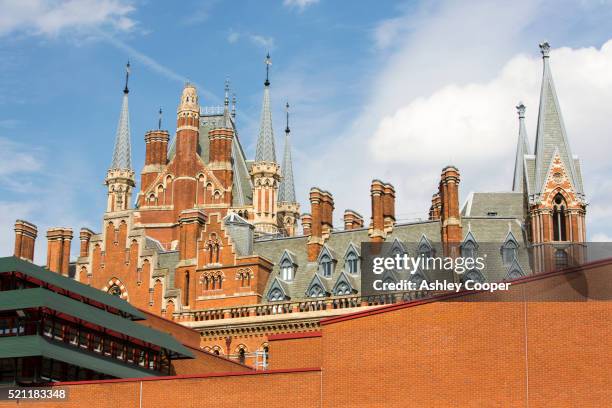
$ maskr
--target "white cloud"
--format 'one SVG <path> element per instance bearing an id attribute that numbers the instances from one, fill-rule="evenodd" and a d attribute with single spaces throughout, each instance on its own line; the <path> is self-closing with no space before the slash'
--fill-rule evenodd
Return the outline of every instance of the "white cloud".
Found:
<path id="1" fill-rule="evenodd" d="M 228 43 L 232 44 L 237 42 L 238 41 L 240 37 L 240 33 L 235 31 L 231 30 L 227 37 L 227 39 Z"/>
<path id="2" fill-rule="evenodd" d="M 56 36 L 65 31 L 70 30 L 76 31 L 93 28 L 108 27 L 120 31 L 129 31 L 135 26 L 135 22 L 129 15 L 135 10 L 130 1 L 124 0 L 0 0 L 0 36 L 15 32 L 21 32 L 33 35 Z"/>
<path id="3" fill-rule="evenodd" d="M 274 49 L 275 41 L 273 37 L 269 36 L 267 37 L 262 35 L 256 34 L 249 34 L 249 38 L 253 44 L 254 44 L 267 50 L 271 50 Z"/>
<path id="4" fill-rule="evenodd" d="M 612 242 L 612 236 L 609 235 L 604 233 L 595 233 L 597 234 L 593 234 L 590 239 L 591 242 Z"/>
<path id="5" fill-rule="evenodd" d="M 394 183 L 397 190 L 397 212 L 400 219 L 425 218 L 442 169 L 446 164 L 456 164 L 462 172 L 461 193 L 463 198 L 471 191 L 501 191 L 510 189 L 517 134 L 517 115 L 514 107 L 520 99 L 527 105 L 527 122 L 530 141 L 534 144 L 542 66 L 537 44 L 544 39 L 532 29 L 542 19 L 546 19 L 549 4 L 541 2 L 506 3 L 502 2 L 438 2 L 435 7 L 418 9 L 380 25 L 373 33 L 373 43 L 379 50 L 371 59 L 376 66 L 376 75 L 368 76 L 363 86 L 369 96 L 354 121 L 346 123 L 336 136 L 303 152 L 309 158 L 295 174 L 309 174 L 298 190 L 306 191 L 316 181 L 336 196 L 336 219 L 340 219 L 343 208 L 354 208 L 369 217 L 369 182 L 373 177 Z M 609 121 L 609 108 L 612 104 L 612 41 L 599 48 L 555 48 L 551 57 L 552 69 L 573 153 L 580 156 L 587 195 L 591 203 L 587 219 L 591 233 L 610 230 L 609 209 L 600 203 L 612 202 L 612 191 L 604 181 L 612 171 L 607 155 L 612 147 L 612 125 Z M 302 137 L 312 140 L 320 139 L 320 129 L 304 129 Z M 593 223 L 591 217 L 597 212 L 604 223 Z M 391 52 L 381 53 L 380 49 L 393 45 Z M 329 176 L 329 162 L 334 164 L 333 177 Z M 547 30 L 555 30 L 552 22 L 547 20 Z M 337 86 L 348 86 L 339 77 Z M 322 110 L 320 116 L 329 115 Z M 577 13 L 572 8 L 567 13 Z M 552 42 L 557 47 L 564 45 Z"/>
<path id="6" fill-rule="evenodd" d="M 301 11 L 310 6 L 318 3 L 320 1 L 318 0 L 283 0 L 283 5 L 287 7 L 296 8 Z"/>

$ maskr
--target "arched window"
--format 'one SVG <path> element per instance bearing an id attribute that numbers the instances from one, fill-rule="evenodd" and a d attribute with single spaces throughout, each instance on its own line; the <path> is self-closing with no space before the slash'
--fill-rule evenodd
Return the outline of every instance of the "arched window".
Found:
<path id="1" fill-rule="evenodd" d="M 566 224 L 566 203 L 564 198 L 559 192 L 555 197 L 553 201 L 553 241 L 567 241 Z"/>
<path id="2" fill-rule="evenodd" d="M 282 260 L 281 267 L 281 276 L 283 280 L 288 281 L 292 281 L 294 277 L 294 266 L 292 262 L 288 259 L 286 258 Z"/>
<path id="3" fill-rule="evenodd" d="M 508 267 L 518 255 L 518 243 L 510 231 L 501 249 L 502 261 L 504 266 Z"/>
<path id="4" fill-rule="evenodd" d="M 240 363 L 244 364 L 246 359 L 246 353 L 244 348 L 241 348 L 238 353 L 238 359 Z"/>
<path id="5" fill-rule="evenodd" d="M 464 258 L 476 258 L 478 246 L 475 239 L 473 235 L 470 231 L 461 245 L 461 256 Z"/>
<path id="6" fill-rule="evenodd" d="M 569 266 L 568 255 L 566 251 L 562 249 L 557 249 L 555 252 L 554 256 L 555 262 L 555 268 L 558 270 L 567 268 Z"/>
<path id="7" fill-rule="evenodd" d="M 339 296 L 342 295 L 348 295 L 351 293 L 351 289 L 349 285 L 344 282 L 342 282 L 337 285 L 335 295 Z"/>
<path id="8" fill-rule="evenodd" d="M 476 269 L 472 269 L 464 273 L 462 280 L 464 282 L 473 281 L 471 282 L 481 283 L 485 282 L 485 279 L 481 272 Z"/>
<path id="9" fill-rule="evenodd" d="M 114 296 L 121 297 L 121 293 L 122 294 L 120 286 L 116 284 L 114 284 L 108 289 L 108 293 Z"/>
<path id="10" fill-rule="evenodd" d="M 321 272 L 324 277 L 331 277 L 333 272 L 333 262 L 331 258 L 328 254 L 323 254 L 320 259 L 320 268 Z"/>
<path id="11" fill-rule="evenodd" d="M 311 286 L 308 291 L 307 296 L 313 298 L 324 297 L 325 295 L 325 291 L 320 285 L 316 284 L 315 285 L 311 285 Z"/>
<path id="12" fill-rule="evenodd" d="M 269 301 L 279 301 L 285 299 L 281 290 L 277 288 L 275 288 L 270 292 L 268 297 Z"/>
<path id="13" fill-rule="evenodd" d="M 351 274 L 358 274 L 359 270 L 359 258 L 355 252 L 353 251 L 352 251 L 347 254 L 345 262 L 346 264 L 346 272 L 350 273 Z"/>

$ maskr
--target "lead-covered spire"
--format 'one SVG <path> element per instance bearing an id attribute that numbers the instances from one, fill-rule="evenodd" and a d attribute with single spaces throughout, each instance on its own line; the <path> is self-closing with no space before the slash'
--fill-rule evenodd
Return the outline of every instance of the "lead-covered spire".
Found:
<path id="1" fill-rule="evenodd" d="M 535 194 L 541 194 L 543 190 L 552 160 L 558 154 L 567 172 L 568 177 L 573 187 L 578 194 L 583 194 L 582 187 L 582 182 L 576 170 L 575 160 L 571 152 L 550 67 L 549 59 L 550 45 L 546 42 L 539 44 L 543 58 L 543 72 L 535 150 Z"/>
<path id="2" fill-rule="evenodd" d="M 525 154 L 531 154 L 528 145 L 528 139 L 525 124 L 525 114 L 526 106 L 520 101 L 516 107 L 519 119 L 519 132 L 516 153 L 513 184 L 512 191 L 517 192 L 523 191 L 524 166 L 523 159 Z"/>
<path id="3" fill-rule="evenodd" d="M 264 91 L 262 109 L 260 128 L 256 149 L 255 162 L 271 162 L 276 163 L 275 144 L 273 130 L 272 117 L 270 103 L 270 92 L 269 69 L 271 62 L 270 55 L 268 54 L 265 59 L 266 69 L 266 79 L 264 83 Z"/>
<path id="4" fill-rule="evenodd" d="M 122 106 L 117 129 L 113 156 L 110 170 L 132 170 L 131 159 L 131 142 L 129 117 L 128 96 L 129 92 L 128 85 L 130 70 L 130 63 L 128 62 L 126 66 L 126 74 L 125 87 L 123 93 L 123 97 Z"/>
<path id="5" fill-rule="evenodd" d="M 282 171 L 282 177 L 279 189 L 278 201 L 281 202 L 296 203 L 294 181 L 293 175 L 292 160 L 290 138 L 289 115 L 289 105 L 287 101 L 286 108 L 286 118 L 285 141 L 283 160 L 281 169 Z"/>

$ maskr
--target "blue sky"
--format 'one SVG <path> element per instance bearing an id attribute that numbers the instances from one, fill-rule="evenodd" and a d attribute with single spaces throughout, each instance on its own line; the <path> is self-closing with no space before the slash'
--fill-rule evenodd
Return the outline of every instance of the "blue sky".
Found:
<path id="1" fill-rule="evenodd" d="M 533 145 L 541 68 L 537 44 L 546 38 L 554 48 L 552 66 L 573 152 L 581 157 L 590 206 L 588 218 L 591 238 L 610 239 L 612 186 L 610 161 L 601 151 L 610 150 L 609 108 L 612 104 L 612 46 L 609 25 L 612 9 L 610 2 L 455 2 L 304 0 L 252 1 L 183 1 L 179 3 L 136 0 L 79 0 L 29 1 L 0 0 L 0 255 L 12 253 L 12 224 L 17 217 L 39 224 L 41 238 L 49 226 L 89 227 L 99 231 L 105 200 L 104 175 L 110 161 L 121 100 L 125 61 L 131 60 L 130 101 L 133 159 L 137 172 L 143 164 L 145 131 L 156 126 L 158 107 L 163 106 L 165 124 L 173 132 L 177 101 L 185 79 L 197 83 L 202 105 L 222 104 L 223 82 L 227 76 L 238 99 L 238 126 L 247 155 L 253 156 L 261 104 L 265 54 L 269 49 L 273 62 L 271 74 L 277 148 L 282 150 L 282 107 L 287 99 L 293 107 L 292 123 L 297 194 L 307 212 L 306 193 L 314 185 L 330 190 L 336 197 L 335 217 L 338 221 L 344 208 L 354 208 L 369 218 L 369 182 L 375 177 L 394 183 L 398 190 L 398 214 L 404 221 L 425 216 L 441 168 L 453 161 L 462 171 L 462 199 L 471 191 L 502 191 L 510 188 L 517 128 L 514 107 L 519 99 L 526 101 L 529 136 Z M 44 254 L 44 239 L 38 239 L 37 260 Z"/>

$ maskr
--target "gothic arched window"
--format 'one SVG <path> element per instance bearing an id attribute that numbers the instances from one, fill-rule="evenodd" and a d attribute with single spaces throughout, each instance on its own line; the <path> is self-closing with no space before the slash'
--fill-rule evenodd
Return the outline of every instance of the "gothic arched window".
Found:
<path id="1" fill-rule="evenodd" d="M 114 296 L 121 297 L 121 289 L 119 285 L 115 284 L 114 284 L 108 289 L 108 293 Z"/>
<path id="2" fill-rule="evenodd" d="M 504 266 L 508 267 L 513 261 L 517 257 L 518 251 L 518 243 L 511 232 L 509 232 L 504 243 L 501 248 L 502 261 Z"/>
<path id="3" fill-rule="evenodd" d="M 566 224 L 566 208 L 567 206 L 564 198 L 559 192 L 555 197 L 553 201 L 553 241 L 567 241 Z"/>
<path id="4" fill-rule="evenodd" d="M 294 266 L 292 262 L 287 258 L 284 258 L 281 264 L 281 276 L 283 280 L 288 281 L 292 281 L 294 277 Z"/>
<path id="5" fill-rule="evenodd" d="M 359 258 L 357 254 L 353 251 L 352 251 L 347 254 L 345 262 L 346 262 L 346 271 L 351 274 L 357 274 L 359 271 Z"/>
<path id="6" fill-rule="evenodd" d="M 331 276 L 333 272 L 333 262 L 331 258 L 328 254 L 323 254 L 320 259 L 320 264 L 321 272 L 324 277 L 331 277 Z"/>

